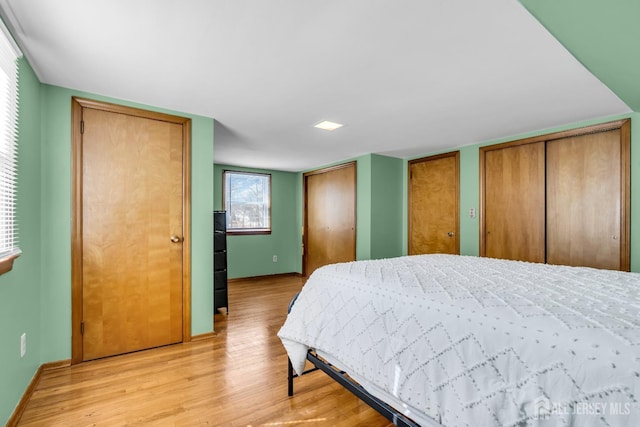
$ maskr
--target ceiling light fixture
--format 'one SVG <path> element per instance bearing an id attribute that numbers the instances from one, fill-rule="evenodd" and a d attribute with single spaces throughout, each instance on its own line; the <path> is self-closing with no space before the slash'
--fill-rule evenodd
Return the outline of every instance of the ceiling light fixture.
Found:
<path id="1" fill-rule="evenodd" d="M 337 123 L 325 120 L 314 125 L 314 127 L 325 130 L 330 131 L 332 131 L 339 128 L 343 126 L 342 124 Z"/>

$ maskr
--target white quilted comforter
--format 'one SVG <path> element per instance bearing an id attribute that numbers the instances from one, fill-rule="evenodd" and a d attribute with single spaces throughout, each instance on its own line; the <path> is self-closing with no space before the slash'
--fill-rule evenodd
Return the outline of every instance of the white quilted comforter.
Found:
<path id="1" fill-rule="evenodd" d="M 424 255 L 329 265 L 314 272 L 308 280 L 279 334 L 296 371 L 301 373 L 309 347 L 330 356 L 339 368 L 367 381 L 401 402 L 445 426 L 640 426 L 640 274 L 449 255 Z"/>

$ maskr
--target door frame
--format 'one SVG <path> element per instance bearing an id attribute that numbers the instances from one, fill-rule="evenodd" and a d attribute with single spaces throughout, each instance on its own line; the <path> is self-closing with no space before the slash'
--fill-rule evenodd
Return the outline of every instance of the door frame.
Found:
<path id="1" fill-rule="evenodd" d="M 340 169 L 353 166 L 354 170 L 354 233 L 355 241 L 353 258 L 356 259 L 357 247 L 357 161 L 352 161 L 345 163 L 303 173 L 303 216 L 302 239 L 302 275 L 307 276 L 306 268 L 307 254 L 308 222 L 308 200 L 307 195 L 308 177 L 315 175 L 331 172 Z"/>
<path id="2" fill-rule="evenodd" d="M 182 303 L 183 323 L 182 342 L 191 342 L 191 255 L 190 248 L 191 226 L 190 222 L 191 200 L 191 119 L 162 113 L 77 97 L 72 97 L 71 120 L 72 168 L 72 198 L 71 273 L 72 314 L 71 325 L 72 338 L 71 347 L 71 364 L 81 363 L 83 359 L 83 345 L 81 327 L 83 316 L 83 239 L 82 221 L 83 209 L 82 195 L 83 187 L 82 178 L 83 166 L 82 143 L 83 109 L 87 108 L 182 125 L 182 152 L 183 156 L 182 179 L 183 200 L 182 205 L 183 238 L 182 277 Z"/>
<path id="3" fill-rule="evenodd" d="M 411 243 L 412 223 L 412 214 L 411 210 L 412 204 L 412 183 L 411 167 L 413 164 L 437 160 L 449 157 L 454 157 L 455 164 L 456 186 L 455 216 L 456 216 L 455 226 L 456 240 L 456 248 L 457 254 L 460 254 L 460 151 L 449 152 L 410 160 L 409 159 L 407 169 L 408 181 L 407 188 L 407 233 L 407 250 L 410 255 L 412 251 Z"/>

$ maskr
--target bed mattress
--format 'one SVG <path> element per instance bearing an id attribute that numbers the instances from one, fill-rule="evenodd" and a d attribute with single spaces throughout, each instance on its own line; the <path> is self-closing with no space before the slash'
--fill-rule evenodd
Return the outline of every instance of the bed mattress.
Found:
<path id="1" fill-rule="evenodd" d="M 279 333 L 296 372 L 302 372 L 308 348 L 330 356 L 335 364 L 379 394 L 386 395 L 395 403 L 445 426 L 570 426 L 640 426 L 640 274 L 451 255 L 422 255 L 380 260 L 335 264 L 319 268 L 309 278 Z"/>

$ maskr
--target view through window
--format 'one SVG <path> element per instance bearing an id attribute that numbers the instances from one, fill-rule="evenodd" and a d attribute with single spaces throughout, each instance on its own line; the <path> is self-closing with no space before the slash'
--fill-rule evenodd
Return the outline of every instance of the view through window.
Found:
<path id="1" fill-rule="evenodd" d="M 223 203 L 227 214 L 227 231 L 230 235 L 234 233 L 253 234 L 265 234 L 271 232 L 271 175 L 254 173 L 231 171 L 224 171 L 223 177 L 224 185 Z"/>

